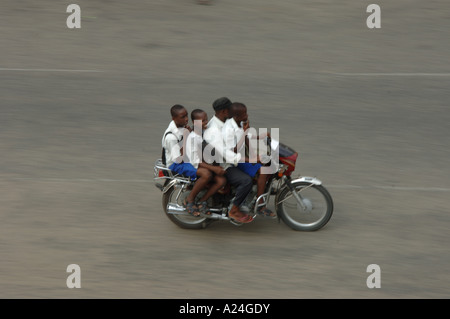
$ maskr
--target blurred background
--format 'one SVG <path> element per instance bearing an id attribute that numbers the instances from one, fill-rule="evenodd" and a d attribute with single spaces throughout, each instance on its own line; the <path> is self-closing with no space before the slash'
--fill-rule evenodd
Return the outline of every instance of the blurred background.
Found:
<path id="1" fill-rule="evenodd" d="M 76 0 L 81 9 L 81 29 L 67 29 L 67 6 L 75 1 L 2 0 L 0 16 L 0 298 L 449 298 L 450 154 L 450 5 L 446 0 L 376 1 L 381 9 L 381 29 L 369 29 L 366 24 L 368 1 L 294 0 L 211 0 L 209 5 L 199 5 L 195 0 Z M 153 184 L 153 163 L 160 155 L 162 134 L 170 121 L 169 107 L 178 103 L 189 109 L 202 108 L 212 117 L 212 102 L 221 95 L 246 104 L 252 126 L 259 128 L 279 128 L 281 141 L 300 152 L 295 175 L 315 176 L 322 180 L 335 201 L 334 215 L 325 228 L 313 233 L 295 232 L 278 221 L 259 219 L 240 228 L 227 223 L 215 223 L 200 232 L 178 229 L 162 212 L 161 193 Z M 81 289 L 66 288 L 68 264 L 78 264 L 81 269 Z M 381 269 L 381 288 L 368 289 L 366 267 L 377 263 Z"/>

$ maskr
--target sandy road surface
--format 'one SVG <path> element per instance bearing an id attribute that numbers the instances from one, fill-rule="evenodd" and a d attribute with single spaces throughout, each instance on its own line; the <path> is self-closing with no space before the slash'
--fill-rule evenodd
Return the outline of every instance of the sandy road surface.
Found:
<path id="1" fill-rule="evenodd" d="M 382 29 L 370 30 L 365 26 L 367 1 L 216 1 L 210 6 L 200 6 L 191 1 L 79 1 L 82 11 L 82 29 L 70 31 L 65 25 L 67 3 L 50 1 L 3 1 L 0 16 L 0 112 L 0 298 L 449 298 L 449 235 L 450 81 L 450 6 L 447 1 L 409 1 L 409 5 L 378 0 L 382 10 Z M 168 108 L 178 102 L 190 109 L 201 107 L 212 113 L 211 102 L 224 95 L 247 104 L 254 127 L 279 127 L 282 141 L 301 152 L 296 173 L 318 177 L 326 184 L 335 201 L 335 215 L 326 227 L 315 233 L 296 232 L 275 221 L 259 220 L 239 228 L 227 223 L 216 223 L 201 231 L 185 231 L 172 224 L 161 212 L 161 194 L 152 184 L 152 164 L 159 155 L 161 134 L 169 122 Z M 366 267 L 372 263 L 381 266 L 381 289 L 368 289 Z M 67 265 L 80 265 L 82 289 L 67 289 Z"/>

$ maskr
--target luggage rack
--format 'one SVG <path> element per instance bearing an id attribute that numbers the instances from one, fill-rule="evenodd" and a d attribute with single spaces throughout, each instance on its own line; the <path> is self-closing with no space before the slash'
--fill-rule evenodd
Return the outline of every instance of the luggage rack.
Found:
<path id="1" fill-rule="evenodd" d="M 163 190 L 167 180 L 173 180 L 175 179 L 180 182 L 185 183 L 191 183 L 190 179 L 184 176 L 177 174 L 174 175 L 172 171 L 164 164 L 163 164 L 161 159 L 157 159 L 154 166 L 154 178 L 155 186 L 161 190 Z"/>

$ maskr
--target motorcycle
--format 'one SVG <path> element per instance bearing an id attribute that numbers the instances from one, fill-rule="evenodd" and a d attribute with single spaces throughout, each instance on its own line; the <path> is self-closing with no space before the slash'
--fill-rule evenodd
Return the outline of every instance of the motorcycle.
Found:
<path id="1" fill-rule="evenodd" d="M 277 218 L 294 230 L 303 231 L 315 231 L 320 229 L 328 223 L 333 213 L 333 201 L 331 196 L 320 180 L 314 177 L 301 176 L 297 178 L 292 178 L 298 157 L 298 153 L 286 145 L 279 143 L 279 161 L 276 171 L 269 177 L 264 193 L 256 198 L 256 180 L 243 205 L 247 207 L 248 212 L 254 219 L 261 215 L 257 214 L 258 207 L 267 205 L 271 196 L 274 196 L 274 204 L 276 208 Z M 229 217 L 228 212 L 231 208 L 234 195 L 234 188 L 228 184 L 208 200 L 208 204 L 211 214 L 195 217 L 189 214 L 183 204 L 184 200 L 188 195 L 195 181 L 181 175 L 175 174 L 158 159 L 154 166 L 154 176 L 155 186 L 162 191 L 162 206 L 165 213 L 170 220 L 179 227 L 187 229 L 203 229 L 215 221 L 228 221 L 237 226 L 244 225 Z M 197 199 L 201 197 L 207 190 L 204 190 L 198 194 Z"/>

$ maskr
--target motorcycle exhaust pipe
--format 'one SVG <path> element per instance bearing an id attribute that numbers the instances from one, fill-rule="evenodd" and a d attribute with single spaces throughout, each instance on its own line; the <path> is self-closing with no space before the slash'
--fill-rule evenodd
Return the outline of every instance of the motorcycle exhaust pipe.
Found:
<path id="1" fill-rule="evenodd" d="M 189 215 L 185 208 L 185 207 L 182 206 L 177 204 L 171 203 L 170 202 L 167 206 L 167 212 L 168 214 L 183 215 Z"/>
<path id="2" fill-rule="evenodd" d="M 185 210 L 187 209 L 183 206 L 179 205 L 175 203 L 169 203 L 167 206 L 167 214 L 181 215 L 192 216 Z M 220 209 L 216 209 L 212 208 L 211 210 L 212 214 L 206 217 L 210 219 L 223 220 L 229 220 L 229 217 L 221 213 L 223 211 Z"/>

